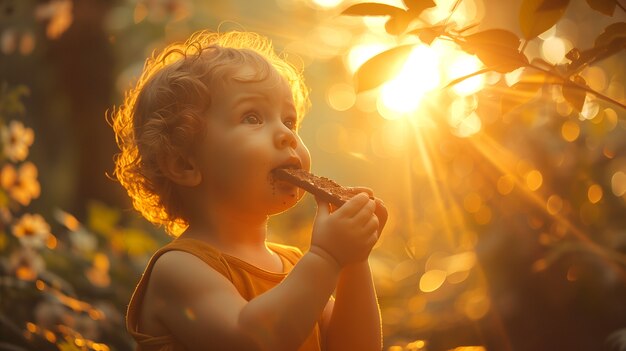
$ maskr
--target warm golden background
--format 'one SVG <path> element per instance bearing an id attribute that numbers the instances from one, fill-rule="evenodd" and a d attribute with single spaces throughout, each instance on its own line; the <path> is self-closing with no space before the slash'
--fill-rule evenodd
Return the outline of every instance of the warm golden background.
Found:
<path id="1" fill-rule="evenodd" d="M 387 205 L 391 216 L 381 240 L 371 257 L 384 323 L 385 350 L 626 350 L 626 57 L 623 49 L 579 71 L 590 90 L 577 110 L 555 84 L 531 92 L 513 90 L 524 70 L 479 75 L 447 88 L 448 82 L 483 68 L 483 63 L 451 41 L 435 40 L 430 46 L 419 42 L 415 36 L 391 36 L 385 30 L 386 17 L 341 16 L 340 12 L 356 2 L 339 0 L 202 1 L 198 0 L 0 0 L 0 130 L 2 134 L 0 186 L 0 350 L 130 350 L 134 344 L 124 330 L 123 317 L 128 298 L 150 254 L 169 238 L 135 215 L 120 186 L 106 176 L 113 172 L 114 136 L 104 117 L 118 103 L 151 52 L 198 29 L 256 31 L 273 39 L 276 48 L 304 70 L 314 104 L 300 131 L 313 156 L 313 171 L 347 185 L 370 186 Z M 572 48 L 588 49 L 609 24 L 626 21 L 624 1 L 572 0 L 557 24 L 523 44 L 526 56 L 561 68 L 570 61 L 565 56 Z M 505 29 L 521 37 L 520 9 L 524 3 L 540 4 L 542 0 L 437 0 L 437 7 L 422 12 L 418 27 L 446 20 L 470 33 L 493 28 Z M 371 56 L 402 44 L 416 44 L 400 75 L 378 88 L 358 93 L 352 76 Z M 294 209 L 272 220 L 271 239 L 307 248 L 315 206 L 309 196 Z M 598 2 L 615 9 L 611 16 L 589 8 Z M 519 105 L 503 114 L 501 101 L 512 98 Z M 558 9 L 569 1 L 551 0 L 547 4 Z M 402 0 L 385 0 L 387 4 L 404 8 Z"/>

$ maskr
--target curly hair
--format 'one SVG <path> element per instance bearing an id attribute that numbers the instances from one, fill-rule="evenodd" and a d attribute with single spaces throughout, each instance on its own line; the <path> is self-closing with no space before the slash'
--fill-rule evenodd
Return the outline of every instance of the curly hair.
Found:
<path id="1" fill-rule="evenodd" d="M 186 229 L 187 223 L 181 199 L 175 190 L 174 183 L 162 172 L 157 160 L 165 155 L 186 154 L 204 136 L 206 113 L 211 103 L 211 92 L 216 82 L 228 78 L 240 80 L 261 80 L 277 72 L 290 86 L 299 120 L 307 113 L 310 103 L 302 72 L 275 53 L 272 44 L 267 38 L 255 33 L 234 31 L 222 33 L 201 31 L 194 33 L 185 43 L 175 43 L 168 46 L 159 53 L 153 53 L 146 61 L 142 72 L 135 86 L 125 93 L 124 103 L 111 112 L 112 125 L 120 152 L 116 154 L 114 175 L 130 196 L 134 208 L 155 225 L 164 227 L 171 236 L 178 236 Z M 256 77 L 232 77 L 233 70 L 243 65 L 253 65 L 257 72 Z"/>

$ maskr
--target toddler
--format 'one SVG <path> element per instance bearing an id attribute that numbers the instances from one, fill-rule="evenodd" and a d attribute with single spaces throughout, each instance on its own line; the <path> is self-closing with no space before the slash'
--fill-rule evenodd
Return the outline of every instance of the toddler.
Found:
<path id="1" fill-rule="evenodd" d="M 113 112 L 113 126 L 121 153 L 116 156 L 115 175 L 128 192 L 136 209 L 152 223 L 163 226 L 176 238 L 155 253 L 149 262 L 128 306 L 127 327 L 141 350 L 380 350 L 382 343 L 380 315 L 367 258 L 384 225 L 386 210 L 381 201 L 371 199 L 371 190 L 365 188 L 341 207 L 335 208 L 319 199 L 309 250 L 304 254 L 296 248 L 266 241 L 268 217 L 293 207 L 303 195 L 303 191 L 272 176 L 272 170 L 283 167 L 310 169 L 310 154 L 297 132 L 299 123 L 308 106 L 308 93 L 301 73 L 277 55 L 268 39 L 255 33 L 241 32 L 214 33 L 198 31 L 184 43 L 173 44 L 147 60 L 137 86 L 126 93 L 124 104 Z"/>

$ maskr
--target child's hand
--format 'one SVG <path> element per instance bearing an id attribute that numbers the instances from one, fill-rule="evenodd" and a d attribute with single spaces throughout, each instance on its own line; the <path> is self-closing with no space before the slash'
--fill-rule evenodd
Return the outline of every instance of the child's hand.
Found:
<path id="1" fill-rule="evenodd" d="M 324 256 L 331 256 L 340 267 L 366 259 L 379 236 L 379 219 L 375 214 L 377 203 L 369 198 L 368 192 L 364 192 L 355 196 L 338 209 L 331 213 L 328 203 L 318 200 L 318 210 L 314 225 L 310 252 Z"/>

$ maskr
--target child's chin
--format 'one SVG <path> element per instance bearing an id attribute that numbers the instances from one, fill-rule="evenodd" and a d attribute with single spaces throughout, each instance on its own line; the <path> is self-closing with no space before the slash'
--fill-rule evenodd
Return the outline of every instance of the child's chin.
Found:
<path id="1" fill-rule="evenodd" d="M 296 194 L 293 196 L 282 196 L 284 197 L 274 199 L 274 205 L 271 211 L 271 215 L 281 213 L 288 210 L 293 207 L 299 202 L 302 197 L 301 195 Z"/>

